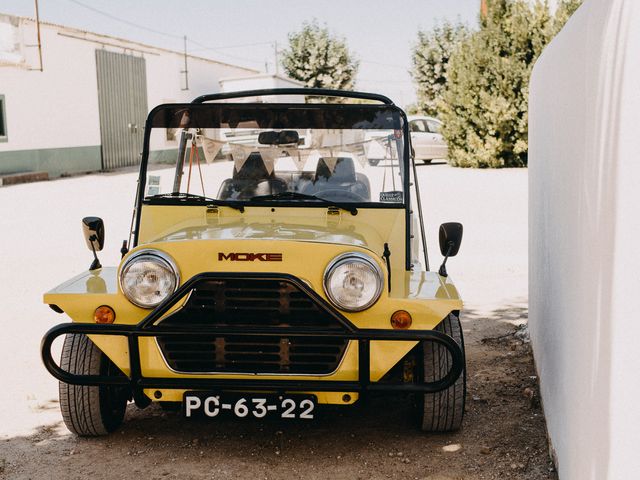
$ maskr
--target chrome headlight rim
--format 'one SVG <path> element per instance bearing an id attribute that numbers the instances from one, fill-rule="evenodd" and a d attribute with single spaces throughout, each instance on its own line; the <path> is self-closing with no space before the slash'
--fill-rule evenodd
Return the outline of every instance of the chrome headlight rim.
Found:
<path id="1" fill-rule="evenodd" d="M 366 310 L 375 304 L 381 296 L 384 285 L 384 274 L 382 270 L 372 257 L 363 253 L 362 252 L 346 252 L 335 257 L 327 266 L 324 272 L 323 279 L 323 286 L 325 294 L 332 304 L 341 310 L 349 312 L 358 312 Z M 376 291 L 371 300 L 365 304 L 359 307 L 346 307 L 340 304 L 334 296 L 331 291 L 328 284 L 329 275 L 335 268 L 354 260 L 359 261 L 371 267 L 374 271 L 377 277 Z"/>
<path id="2" fill-rule="evenodd" d="M 180 273 L 176 264 L 172 257 L 166 253 L 160 250 L 147 248 L 136 251 L 122 264 L 118 277 L 118 282 L 120 290 L 127 299 L 133 304 L 141 308 L 148 309 L 153 309 L 177 290 L 180 284 Z M 122 280 L 123 275 L 129 265 L 135 261 L 139 261 L 141 257 L 149 257 L 155 260 L 159 260 L 169 268 L 175 277 L 175 285 L 172 292 L 159 302 L 152 304 L 143 304 L 130 297 L 123 288 Z"/>

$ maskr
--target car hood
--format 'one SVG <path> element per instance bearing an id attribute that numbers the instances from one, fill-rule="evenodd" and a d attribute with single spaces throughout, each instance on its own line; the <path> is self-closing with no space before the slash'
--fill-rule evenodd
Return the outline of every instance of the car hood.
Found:
<path id="1" fill-rule="evenodd" d="M 244 219 L 229 223 L 188 225 L 179 227 L 153 240 L 155 242 L 164 242 L 198 240 L 249 240 L 314 242 L 357 246 L 381 253 L 383 249 L 384 241 L 378 232 L 366 224 L 355 221 L 345 222 L 339 226 L 327 225 L 311 225 L 293 221 L 267 221 L 255 219 Z"/>

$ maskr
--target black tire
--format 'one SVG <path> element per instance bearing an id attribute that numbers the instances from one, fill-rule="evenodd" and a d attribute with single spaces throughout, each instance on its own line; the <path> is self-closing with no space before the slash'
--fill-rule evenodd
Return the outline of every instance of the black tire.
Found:
<path id="1" fill-rule="evenodd" d="M 59 381 L 59 394 L 60 406 L 64 422 L 69 430 L 79 436 L 98 436 L 105 435 L 115 430 L 123 421 L 128 400 L 130 396 L 129 388 L 117 386 L 84 386 L 67 384 Z M 63 346 L 60 367 L 71 374 L 94 375 L 124 375 L 85 334 L 70 334 L 65 337 Z"/>
<path id="2" fill-rule="evenodd" d="M 423 431 L 432 432 L 449 432 L 458 430 L 462 424 L 465 406 L 466 388 L 466 366 L 455 384 L 442 392 L 418 395 L 417 407 L 420 427 Z M 423 342 L 422 348 L 417 350 L 421 353 L 418 359 L 420 377 L 426 382 L 436 381 L 444 377 L 451 368 L 451 358 L 447 351 L 444 347 L 433 342 Z M 450 314 L 434 329 L 452 337 L 461 347 L 464 355 L 464 343 L 462 330 L 459 318 L 454 314 Z"/>
<path id="3" fill-rule="evenodd" d="M 432 160 L 433 159 L 425 159 L 423 160 L 424 164 L 431 164 Z"/>
<path id="4" fill-rule="evenodd" d="M 372 158 L 368 159 L 368 163 L 372 166 L 376 166 L 380 163 L 381 159 L 370 159 Z"/>

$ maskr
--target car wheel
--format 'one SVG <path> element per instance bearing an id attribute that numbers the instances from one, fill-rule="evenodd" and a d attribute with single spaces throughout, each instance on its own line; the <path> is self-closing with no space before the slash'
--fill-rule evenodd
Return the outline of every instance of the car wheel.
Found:
<path id="1" fill-rule="evenodd" d="M 127 404 L 130 397 L 130 388 L 120 386 L 90 386 L 72 385 L 60 381 L 59 386 L 60 406 L 64 422 L 69 430 L 79 436 L 98 436 L 105 435 L 115 430 L 123 421 Z M 60 364 L 61 368 L 73 374 L 84 375 L 104 375 L 109 376 L 124 375 L 85 334 L 70 334 L 65 337 Z"/>
<path id="2" fill-rule="evenodd" d="M 464 414 L 466 390 L 466 367 L 454 385 L 441 392 L 417 395 L 417 407 L 420 426 L 423 431 L 434 432 L 449 432 L 458 430 L 461 426 Z M 423 342 L 418 361 L 418 367 L 419 377 L 425 382 L 431 382 L 439 380 L 447 374 L 451 366 L 451 358 L 446 348 L 433 342 Z M 459 317 L 451 313 L 434 329 L 451 337 L 462 347 L 464 355 L 464 347 L 462 330 Z"/>
<path id="3" fill-rule="evenodd" d="M 369 165 L 373 166 L 377 166 L 380 162 L 380 159 L 376 159 L 370 158 L 368 161 Z"/>
<path id="4" fill-rule="evenodd" d="M 425 159 L 423 160 L 424 164 L 431 164 L 432 160 L 433 159 Z"/>

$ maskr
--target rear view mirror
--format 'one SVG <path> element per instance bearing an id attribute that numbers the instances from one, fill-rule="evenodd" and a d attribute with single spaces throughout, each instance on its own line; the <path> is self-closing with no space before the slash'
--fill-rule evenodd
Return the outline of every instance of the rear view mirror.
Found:
<path id="1" fill-rule="evenodd" d="M 258 143 L 264 145 L 274 145 L 297 144 L 299 141 L 299 135 L 297 131 L 293 130 L 284 130 L 279 132 L 273 131 L 269 131 L 261 132 L 258 137 Z"/>
<path id="2" fill-rule="evenodd" d="M 461 223 L 453 222 L 445 223 L 440 226 L 439 235 L 439 239 L 441 254 L 446 257 L 452 257 L 458 254 L 463 234 L 463 227 Z"/>
<path id="3" fill-rule="evenodd" d="M 102 219 L 98 217 L 86 217 L 82 219 L 83 231 L 88 248 L 92 251 L 101 251 L 104 246 L 104 224 Z"/>
<path id="4" fill-rule="evenodd" d="M 461 223 L 453 222 L 441 224 L 439 232 L 439 241 L 441 253 L 444 257 L 443 262 L 439 270 L 439 274 L 444 277 L 448 276 L 446 268 L 446 263 L 448 258 L 457 255 L 461 243 L 463 231 L 463 227 Z"/>
<path id="5" fill-rule="evenodd" d="M 88 270 L 95 270 L 102 267 L 98 259 L 96 252 L 102 250 L 104 245 L 104 224 L 102 219 L 98 217 L 85 217 L 82 221 L 83 232 L 87 246 L 93 253 L 95 259 Z"/>

